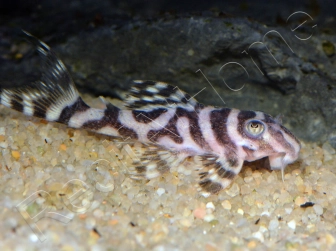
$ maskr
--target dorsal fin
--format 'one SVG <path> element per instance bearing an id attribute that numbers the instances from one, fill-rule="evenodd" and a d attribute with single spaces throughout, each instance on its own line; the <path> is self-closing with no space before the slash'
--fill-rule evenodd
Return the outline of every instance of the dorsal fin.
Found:
<path id="1" fill-rule="evenodd" d="M 124 102 L 127 109 L 146 111 L 150 111 L 154 109 L 163 108 L 172 108 L 181 107 L 190 110 L 194 110 L 198 102 L 188 94 L 182 91 L 177 87 L 162 82 L 146 81 L 138 80 L 134 81 L 134 85 L 129 92 L 126 94 Z"/>

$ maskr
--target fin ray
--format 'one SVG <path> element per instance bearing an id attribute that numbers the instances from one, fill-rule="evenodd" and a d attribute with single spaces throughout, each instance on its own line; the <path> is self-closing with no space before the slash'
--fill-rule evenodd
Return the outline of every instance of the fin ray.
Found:
<path id="1" fill-rule="evenodd" d="M 177 87 L 161 82 L 147 81 L 137 80 L 139 81 L 134 81 L 134 85 L 129 92 L 124 95 L 124 102 L 126 109 L 132 109 L 144 111 L 149 111 L 155 109 L 162 108 L 166 109 L 171 108 L 182 107 L 191 110 L 195 108 L 198 102 L 188 94 L 182 91 Z"/>
<path id="2" fill-rule="evenodd" d="M 162 147 L 158 145 L 150 144 L 145 144 L 146 148 L 145 152 L 141 156 L 141 157 L 134 160 L 131 170 L 128 174 L 134 179 L 151 179 L 159 176 L 170 170 L 171 167 L 176 166 L 182 163 L 186 157 L 185 153 L 173 152 Z"/>
<path id="3" fill-rule="evenodd" d="M 62 61 L 58 59 L 55 53 L 47 45 L 30 34 L 25 32 L 29 41 L 35 45 L 43 62 L 42 67 L 43 68 L 41 80 L 39 81 L 14 88 L 0 89 L 0 103 L 7 107 L 12 108 L 27 115 L 43 118 L 49 121 L 59 121 L 64 108 L 69 107 L 75 104 L 80 107 L 81 110 L 88 108 L 88 107 L 80 98 L 77 90 L 73 82 L 71 77 Z"/>
<path id="4" fill-rule="evenodd" d="M 240 171 L 244 161 L 240 161 L 234 164 L 229 161 L 227 161 L 225 157 L 221 157 L 210 154 L 208 155 L 197 156 L 201 159 L 201 166 L 195 169 L 199 172 L 200 179 L 199 182 L 199 190 L 204 197 L 208 197 L 211 194 L 216 194 L 226 187 L 231 184 L 232 181 L 235 177 Z"/>

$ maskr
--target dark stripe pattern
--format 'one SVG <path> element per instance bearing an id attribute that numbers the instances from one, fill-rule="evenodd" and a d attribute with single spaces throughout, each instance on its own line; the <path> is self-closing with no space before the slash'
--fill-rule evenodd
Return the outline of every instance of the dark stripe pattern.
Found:
<path id="1" fill-rule="evenodd" d="M 226 157 L 227 161 L 231 167 L 236 167 L 239 163 L 235 152 L 237 147 L 230 137 L 227 130 L 227 120 L 229 115 L 231 111 L 232 110 L 228 108 L 224 108 L 219 110 L 215 110 L 211 112 L 210 117 L 211 127 L 214 134 L 218 143 L 222 145 L 225 149 Z"/>
<path id="2" fill-rule="evenodd" d="M 180 135 L 177 129 L 176 125 L 178 118 L 179 117 L 175 114 L 169 121 L 165 127 L 159 130 L 150 130 L 147 135 L 147 138 L 154 143 L 158 141 L 159 138 L 166 136 L 172 139 L 175 143 L 179 144 L 183 143 L 183 139 Z"/>
<path id="3" fill-rule="evenodd" d="M 200 107 L 195 111 L 191 112 L 185 109 L 178 107 L 176 110 L 175 114 L 164 128 L 159 130 L 153 130 L 149 131 L 147 136 L 151 141 L 156 142 L 160 138 L 164 136 L 168 136 L 176 143 L 180 144 L 183 142 L 183 138 L 177 130 L 176 126 L 178 118 L 186 117 L 189 121 L 189 131 L 191 136 L 195 143 L 206 150 L 211 150 L 208 144 L 205 140 L 202 133 L 198 120 L 198 114 Z"/>
<path id="4" fill-rule="evenodd" d="M 269 115 L 264 113 L 265 118 L 265 122 L 271 124 L 278 124 L 280 127 L 282 131 L 283 131 L 295 140 L 295 142 L 299 145 L 301 145 L 299 140 L 295 137 L 296 136 L 285 127 L 282 125 L 278 123 Z M 286 141 L 285 138 L 284 141 Z"/>
<path id="5" fill-rule="evenodd" d="M 227 170 L 223 167 L 221 167 L 217 172 L 218 175 L 222 178 L 226 178 L 232 180 L 236 175 L 235 173 L 229 170 Z"/>
<path id="6" fill-rule="evenodd" d="M 102 119 L 98 120 L 92 120 L 87 122 L 83 124 L 83 127 L 87 129 L 96 131 L 106 126 L 109 126 L 117 130 L 122 137 L 129 137 L 133 139 L 137 139 L 138 137 L 137 133 L 133 130 L 126 127 L 118 121 L 119 113 L 120 109 L 116 107 L 111 104 L 107 104 L 107 107 L 104 113 L 104 117 Z"/>
<path id="7" fill-rule="evenodd" d="M 235 147 L 234 143 L 233 143 L 228 134 L 227 129 L 227 120 L 229 115 L 231 111 L 232 110 L 228 108 L 224 108 L 219 110 L 215 110 L 210 113 L 210 121 L 212 130 L 216 138 L 217 142 L 221 144 L 222 146 L 226 146 L 230 145 L 234 147 Z"/>
<path id="8" fill-rule="evenodd" d="M 223 188 L 221 184 L 217 182 L 211 181 L 210 179 L 207 179 L 200 181 L 199 184 L 204 191 L 210 193 L 215 194 L 222 190 Z"/>
<path id="9" fill-rule="evenodd" d="M 222 162 L 217 159 L 218 158 L 213 155 L 203 155 L 202 158 L 203 162 L 204 160 L 204 165 L 205 169 L 209 170 L 211 169 L 215 169 L 216 173 L 222 178 L 233 179 L 236 175 L 236 173 L 232 171 L 231 170 L 230 168 L 226 169 L 222 163 Z M 228 163 L 231 168 L 233 166 L 229 161 Z M 236 161 L 234 164 L 235 166 L 238 165 L 238 160 L 236 164 Z"/>
<path id="10" fill-rule="evenodd" d="M 135 109 L 139 108 L 140 109 L 143 107 L 150 105 L 160 105 L 167 106 L 174 103 L 179 102 L 168 98 L 174 93 L 179 89 L 174 89 L 174 87 L 170 85 L 166 85 L 163 89 L 159 89 L 158 92 L 153 93 L 147 90 L 148 87 L 155 87 L 156 83 L 157 82 L 151 81 L 146 81 L 142 83 L 137 85 L 136 84 L 137 90 L 131 90 L 130 95 L 140 99 L 141 100 L 136 100 L 128 103 L 127 107 L 131 109 Z M 155 95 L 159 95 L 167 98 L 168 99 L 163 100 L 155 99 Z M 153 101 L 142 100 L 143 96 L 152 97 Z"/>
<path id="11" fill-rule="evenodd" d="M 20 112 L 23 112 L 24 108 L 23 104 L 22 106 L 23 98 L 16 94 L 14 94 L 11 99 L 11 108 L 12 108 Z"/>
<path id="12" fill-rule="evenodd" d="M 286 140 L 284 137 L 282 132 L 275 129 L 270 125 L 269 124 L 268 130 L 272 136 L 277 142 L 279 144 L 291 152 L 294 152 L 294 149 L 292 145 L 288 142 Z"/>
<path id="13" fill-rule="evenodd" d="M 199 125 L 199 112 L 202 107 L 203 106 L 197 106 L 193 112 L 188 111 L 182 108 L 177 108 L 176 113 L 176 114 L 179 118 L 184 117 L 188 118 L 189 122 L 189 131 L 192 138 L 196 144 L 206 150 L 210 150 L 211 148 L 210 147 L 204 138 L 201 129 Z"/>
<path id="14" fill-rule="evenodd" d="M 78 112 L 83 112 L 89 109 L 90 108 L 79 96 L 77 100 L 73 105 L 72 105 L 65 107 L 62 111 L 57 122 L 68 124 L 68 123 L 73 115 Z"/>
<path id="15" fill-rule="evenodd" d="M 33 104 L 33 116 L 42 118 L 46 118 L 46 112 L 48 108 L 52 103 L 54 101 L 51 101 L 47 98 L 43 98 L 32 102 Z"/>
<path id="16" fill-rule="evenodd" d="M 158 109 L 153 110 L 149 112 L 144 111 L 134 110 L 132 112 L 134 118 L 137 122 L 144 123 L 146 124 L 151 122 L 166 112 L 167 112 L 167 109 L 162 108 L 158 108 Z"/>
<path id="17" fill-rule="evenodd" d="M 237 173 L 233 171 L 233 167 L 231 167 L 225 168 L 224 165 L 223 161 L 219 160 L 219 157 L 209 154 L 210 155 L 205 155 L 201 156 L 203 163 L 202 172 L 198 174 L 200 175 L 200 180 L 199 184 L 205 192 L 212 193 L 216 193 L 223 189 L 223 184 L 222 186 L 221 181 L 227 183 L 226 179 L 229 180 L 233 180 Z M 211 170 L 215 170 L 215 171 L 218 176 L 217 178 L 211 178 L 212 173 L 210 173 Z"/>
<path id="18" fill-rule="evenodd" d="M 128 108 L 133 109 L 143 110 L 144 107 L 153 106 L 159 106 L 163 107 L 175 106 L 179 104 L 189 104 L 193 106 L 197 103 L 195 99 L 191 98 L 191 96 L 183 92 L 177 88 L 173 86 L 167 84 L 150 81 L 144 81 L 144 82 L 136 84 L 134 88 L 130 91 L 129 95 L 126 100 L 127 106 Z M 147 99 L 143 101 L 143 97 L 151 98 L 152 100 Z M 157 91 L 148 90 L 148 88 L 153 88 Z M 139 99 L 134 99 L 134 97 Z"/>

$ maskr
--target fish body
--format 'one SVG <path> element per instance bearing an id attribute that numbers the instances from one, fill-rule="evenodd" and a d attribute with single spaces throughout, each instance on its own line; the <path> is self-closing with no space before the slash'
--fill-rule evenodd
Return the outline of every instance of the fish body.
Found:
<path id="1" fill-rule="evenodd" d="M 279 169 L 283 171 L 287 165 L 295 161 L 300 150 L 300 143 L 296 137 L 276 119 L 263 112 L 205 106 L 186 93 L 175 87 L 162 82 L 148 81 L 135 81 L 133 87 L 125 97 L 123 106 L 119 107 L 107 102 L 105 110 L 89 107 L 81 98 L 70 75 L 62 62 L 46 44 L 27 34 L 29 38 L 37 47 L 39 53 L 44 61 L 44 70 L 41 81 L 20 87 L 0 90 L 0 101 L 3 105 L 14 109 L 27 115 L 43 118 L 49 121 L 62 123 L 74 128 L 80 128 L 115 137 L 133 139 L 148 145 L 148 150 L 144 153 L 144 157 L 134 163 L 135 170 L 134 177 L 141 177 L 152 178 L 164 173 L 173 165 L 177 165 L 189 156 L 198 156 L 203 164 L 198 170 L 200 176 L 199 187 L 205 196 L 218 192 L 228 186 L 241 169 L 244 161 L 252 161 L 263 158 L 268 156 L 271 169 Z"/>

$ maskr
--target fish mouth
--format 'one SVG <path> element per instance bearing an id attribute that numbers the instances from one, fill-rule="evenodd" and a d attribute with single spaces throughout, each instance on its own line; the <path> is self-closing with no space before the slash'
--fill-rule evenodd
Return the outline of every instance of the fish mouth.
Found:
<path id="1" fill-rule="evenodd" d="M 262 166 L 262 167 L 271 170 L 284 170 L 284 169 L 286 166 L 285 162 L 283 160 L 285 154 L 275 154 L 277 155 L 273 155 L 262 157 L 256 161 Z"/>
<path id="2" fill-rule="evenodd" d="M 281 152 L 273 155 L 268 156 L 269 166 L 270 169 L 273 170 L 280 170 L 284 169 L 287 164 L 284 162 L 284 158 L 286 154 Z"/>
<path id="3" fill-rule="evenodd" d="M 285 168 L 287 164 L 285 161 L 285 159 L 286 153 L 282 152 L 278 153 L 274 153 L 274 154 L 257 157 L 254 154 L 254 150 L 251 149 L 245 146 L 243 146 L 243 148 L 246 154 L 245 160 L 249 162 L 262 159 L 263 165 L 266 168 L 273 170 L 281 170 Z"/>

